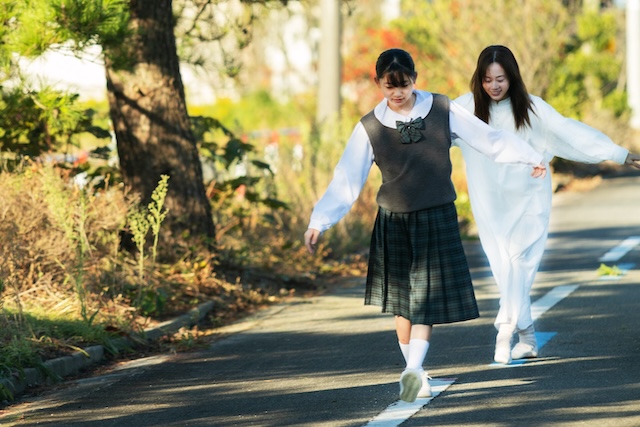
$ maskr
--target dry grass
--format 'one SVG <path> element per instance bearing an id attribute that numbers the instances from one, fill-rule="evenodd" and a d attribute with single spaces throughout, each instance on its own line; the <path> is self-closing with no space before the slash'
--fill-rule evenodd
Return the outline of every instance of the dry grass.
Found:
<path id="1" fill-rule="evenodd" d="M 221 238 L 219 254 L 195 254 L 172 265 L 157 264 L 152 268 L 147 262 L 143 282 L 138 274 L 136 255 L 120 250 L 120 236 L 132 202 L 121 188 L 111 188 L 93 193 L 73 186 L 65 170 L 39 165 L 31 165 L 17 173 L 0 172 L 0 299 L 1 307 L 0 368 L 6 375 L 13 370 L 37 365 L 48 358 L 74 351 L 85 345 L 99 343 L 108 345 L 110 337 L 130 334 L 188 310 L 205 301 L 216 301 L 216 310 L 208 321 L 211 326 L 223 325 L 243 314 L 297 292 L 315 291 L 314 276 L 302 273 L 312 259 L 297 265 L 282 255 L 283 246 L 300 257 L 303 247 L 288 248 L 276 232 L 269 245 L 263 245 L 242 259 L 237 252 L 251 246 L 259 236 L 268 233 L 262 227 L 255 227 L 251 238 L 241 239 L 231 233 Z"/>

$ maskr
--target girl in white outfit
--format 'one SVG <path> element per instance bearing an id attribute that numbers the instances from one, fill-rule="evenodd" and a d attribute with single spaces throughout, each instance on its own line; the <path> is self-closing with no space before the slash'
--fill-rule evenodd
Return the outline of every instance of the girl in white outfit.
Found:
<path id="1" fill-rule="evenodd" d="M 463 141 L 457 139 L 456 144 L 461 148 L 466 164 L 469 196 L 481 243 L 489 261 L 491 269 L 500 292 L 500 304 L 494 327 L 498 329 L 494 359 L 498 363 L 508 364 L 513 359 L 537 357 L 538 351 L 531 311 L 530 291 L 543 254 L 548 231 L 552 192 L 551 175 L 547 174 L 543 179 L 532 179 L 526 165 L 492 162 Z M 494 128 L 514 132 L 544 156 L 546 166 L 556 156 L 569 160 L 587 163 L 596 163 L 608 160 L 640 168 L 639 156 L 615 144 L 603 133 L 580 122 L 563 116 L 541 98 L 528 94 L 515 57 L 509 49 L 503 46 L 489 46 L 480 53 L 471 83 L 472 91 L 454 100 Z M 512 350 L 511 341 L 516 331 L 520 339 Z"/>

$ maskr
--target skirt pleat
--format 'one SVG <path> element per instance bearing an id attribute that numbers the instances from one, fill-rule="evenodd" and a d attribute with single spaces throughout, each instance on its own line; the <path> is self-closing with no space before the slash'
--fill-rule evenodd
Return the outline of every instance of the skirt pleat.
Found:
<path id="1" fill-rule="evenodd" d="M 395 213 L 380 207 L 372 233 L 365 299 L 365 304 L 381 306 L 383 312 L 401 316 L 416 324 L 432 325 L 470 320 L 479 316 L 468 265 L 461 241 L 455 204 L 449 204 L 411 213 Z"/>

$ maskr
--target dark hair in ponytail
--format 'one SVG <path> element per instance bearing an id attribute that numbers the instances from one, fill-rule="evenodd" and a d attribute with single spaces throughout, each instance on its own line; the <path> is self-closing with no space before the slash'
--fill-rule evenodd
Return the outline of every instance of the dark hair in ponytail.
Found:
<path id="1" fill-rule="evenodd" d="M 400 87 L 404 86 L 405 81 L 408 76 L 414 83 L 417 77 L 414 62 L 410 54 L 404 50 L 395 48 L 384 51 L 380 55 L 376 63 L 376 80 L 379 80 L 386 76 L 389 83 L 395 87 Z"/>

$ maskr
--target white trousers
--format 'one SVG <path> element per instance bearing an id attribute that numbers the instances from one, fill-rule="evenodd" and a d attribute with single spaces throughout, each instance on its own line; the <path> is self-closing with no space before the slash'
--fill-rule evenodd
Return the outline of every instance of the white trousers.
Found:
<path id="1" fill-rule="evenodd" d="M 521 330 L 533 325 L 530 294 L 544 251 L 547 239 L 551 206 L 551 181 L 550 172 L 543 180 L 530 177 L 531 168 L 523 165 L 507 165 L 487 164 L 483 169 L 480 165 L 488 159 L 464 157 L 467 162 L 472 161 L 473 174 L 468 180 L 470 201 L 482 247 L 489 261 L 492 273 L 500 293 L 500 304 L 498 313 L 494 323 L 497 329 L 502 325 L 511 325 L 516 330 Z"/>

